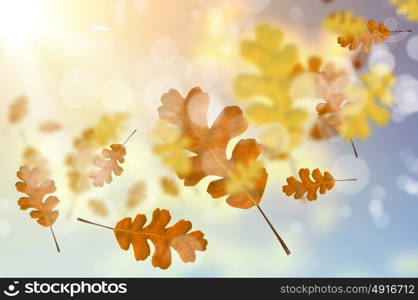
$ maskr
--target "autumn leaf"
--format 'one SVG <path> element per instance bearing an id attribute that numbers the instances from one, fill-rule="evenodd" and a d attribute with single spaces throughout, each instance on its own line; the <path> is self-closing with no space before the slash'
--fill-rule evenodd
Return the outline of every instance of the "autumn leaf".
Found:
<path id="1" fill-rule="evenodd" d="M 145 182 L 143 181 L 138 181 L 129 189 L 128 193 L 128 197 L 126 203 L 126 207 L 129 209 L 133 209 L 137 207 L 146 197 L 146 193 L 147 187 Z"/>
<path id="2" fill-rule="evenodd" d="M 309 168 L 301 168 L 299 171 L 299 175 L 301 182 L 292 176 L 287 178 L 287 184 L 282 187 L 283 192 L 288 196 L 293 195 L 295 199 L 301 199 L 307 192 L 307 198 L 309 201 L 313 201 L 317 199 L 317 193 L 324 194 L 330 190 L 334 187 L 336 181 L 356 181 L 356 179 L 349 179 L 335 180 L 333 176 L 328 172 L 324 172 L 323 176 L 318 168 L 312 171 L 312 176 L 313 180 L 309 177 L 311 176 Z"/>
<path id="3" fill-rule="evenodd" d="M 178 196 L 179 192 L 179 191 L 178 187 L 175 181 L 167 177 L 163 177 L 162 179 L 161 177 L 160 184 L 161 186 L 163 191 L 168 194 L 172 196 Z"/>
<path id="4" fill-rule="evenodd" d="M 128 115 L 121 113 L 116 113 L 102 116 L 99 120 L 93 127 L 85 129 L 73 142 L 73 151 L 67 154 L 65 162 L 69 169 L 67 173 L 69 185 L 72 192 L 76 194 L 80 194 L 85 192 L 91 188 L 90 177 L 90 173 L 91 163 L 96 154 L 98 149 L 120 138 L 120 134 L 124 128 Z"/>
<path id="5" fill-rule="evenodd" d="M 42 155 L 36 148 L 31 146 L 27 146 L 24 150 L 22 154 L 22 165 L 25 165 L 29 167 L 29 168 L 33 168 L 37 167 L 40 171 L 41 176 L 40 180 L 43 181 L 50 177 L 50 171 L 48 167 L 48 160 L 44 157 Z"/>
<path id="6" fill-rule="evenodd" d="M 172 226 L 167 228 L 171 218 L 170 214 L 168 210 L 155 209 L 150 223 L 145 226 L 147 219 L 145 215 L 141 214 L 137 214 L 133 221 L 130 217 L 122 219 L 118 222 L 114 228 L 109 227 L 98 224 L 79 218 L 77 220 L 87 223 L 104 227 L 113 230 L 120 247 L 127 252 L 132 244 L 134 254 L 136 261 L 145 260 L 150 256 L 151 252 L 149 241 L 153 243 L 155 251 L 152 257 L 152 266 L 163 269 L 167 269 L 171 264 L 172 260 L 171 247 L 175 250 L 184 263 L 196 261 L 196 251 L 205 251 L 207 246 L 207 241 L 204 237 L 204 233 L 200 231 L 189 232 L 192 227 L 191 221 L 181 220 Z"/>
<path id="7" fill-rule="evenodd" d="M 49 120 L 42 122 L 39 126 L 39 130 L 44 133 L 52 133 L 60 130 L 61 128 L 61 124 L 56 121 L 50 120 Z"/>
<path id="8" fill-rule="evenodd" d="M 249 122 L 259 125 L 264 125 L 270 123 L 276 123 L 281 124 L 285 128 L 290 139 L 289 146 L 285 153 L 290 151 L 296 147 L 301 143 L 304 136 L 304 124 L 308 118 L 308 113 L 299 108 L 294 107 L 290 94 L 290 88 L 293 77 L 299 72 L 302 67 L 298 59 L 298 54 L 296 46 L 292 44 L 285 44 L 283 34 L 279 29 L 275 28 L 268 24 L 263 24 L 256 27 L 255 32 L 255 40 L 246 40 L 242 41 L 240 47 L 241 57 L 248 62 L 252 64 L 258 69 L 258 73 L 247 73 L 239 74 L 235 80 L 234 85 L 235 94 L 238 100 L 245 102 L 250 102 L 246 110 Z M 263 102 L 259 101 L 261 98 Z"/>
<path id="9" fill-rule="evenodd" d="M 366 22 L 364 18 L 354 16 L 353 12 L 349 11 L 342 11 L 338 12 L 335 12 L 326 17 L 324 21 L 324 28 L 330 32 L 334 33 L 338 35 L 357 35 L 362 33 L 367 30 Z"/>
<path id="10" fill-rule="evenodd" d="M 239 106 L 231 106 L 224 108 L 212 125 L 208 126 L 206 117 L 209 103 L 209 95 L 205 93 L 199 88 L 193 88 L 184 99 L 174 88 L 164 95 L 161 100 L 163 105 L 158 108 L 160 118 L 178 127 L 181 132 L 181 136 L 187 138 L 189 144 L 184 148 L 195 155 L 188 158 L 192 167 L 188 173 L 177 173 L 178 177 L 184 180 L 184 186 L 194 186 L 202 179 L 210 175 L 220 177 L 220 178 L 209 183 L 207 191 L 214 198 L 227 196 L 226 201 L 230 206 L 243 209 L 247 209 L 256 206 L 265 218 L 288 254 L 290 253 L 285 244 L 266 218 L 259 205 L 263 195 L 268 175 L 264 168 L 260 167 L 256 177 L 249 185 L 247 180 L 239 183 L 246 185 L 233 193 L 228 193 L 233 185 L 240 177 L 236 176 L 237 170 L 247 168 L 253 165 L 260 153 L 260 148 L 254 139 L 241 139 L 235 146 L 229 159 L 226 149 L 231 139 L 241 134 L 246 130 L 248 125 Z"/>
<path id="11" fill-rule="evenodd" d="M 418 0 L 389 0 L 389 2 L 395 5 L 397 9 L 398 14 L 402 14 L 406 16 L 406 18 L 410 21 L 418 21 Z"/>
<path id="12" fill-rule="evenodd" d="M 91 173 L 91 177 L 93 180 L 93 185 L 97 187 L 102 187 L 105 181 L 108 185 L 112 180 L 112 173 L 116 176 L 121 176 L 123 169 L 118 163 L 123 163 L 125 160 L 126 148 L 121 144 L 112 144 L 110 149 L 102 149 L 102 156 L 96 156 L 93 161 L 94 165 L 100 168 L 100 169 Z"/>
<path id="13" fill-rule="evenodd" d="M 345 106 L 340 115 L 342 122 L 338 129 L 347 141 L 356 137 L 362 139 L 367 139 L 371 133 L 371 129 L 369 124 L 369 120 L 380 126 L 384 126 L 390 121 L 390 111 L 388 108 L 394 104 L 394 96 L 390 89 L 395 84 L 396 80 L 392 72 L 375 67 L 366 73 L 362 74 L 361 79 L 365 86 L 365 91 L 362 93 L 364 98 Z"/>
<path id="14" fill-rule="evenodd" d="M 21 180 L 15 184 L 17 191 L 26 194 L 28 197 L 22 197 L 18 200 L 18 204 L 21 210 L 33 209 L 29 214 L 33 219 L 37 219 L 38 224 L 45 227 L 50 227 L 58 252 L 60 252 L 60 250 L 53 231 L 52 227 L 58 217 L 59 213 L 55 208 L 60 201 L 56 196 L 49 196 L 45 199 L 46 195 L 54 193 L 56 190 L 55 184 L 53 180 L 42 181 L 41 178 L 42 174 L 39 168 L 28 169 L 30 168 L 25 165 L 21 167 L 17 173 L 17 177 Z"/>
<path id="15" fill-rule="evenodd" d="M 179 129 L 175 127 L 170 127 L 167 122 L 161 122 L 158 126 L 154 133 L 156 137 L 160 138 L 164 142 L 158 144 L 154 146 L 154 153 L 155 153 L 162 158 L 164 164 L 172 169 L 175 173 L 187 173 L 191 167 L 189 163 L 188 155 L 183 151 L 189 144 L 187 138 L 181 136 L 181 133 Z"/>
<path id="16" fill-rule="evenodd" d="M 15 124 L 19 122 L 27 115 L 28 111 L 28 100 L 26 96 L 23 95 L 18 97 L 10 104 L 9 109 L 9 113 L 8 118 L 10 123 Z"/>
<path id="17" fill-rule="evenodd" d="M 109 214 L 109 212 L 104 201 L 102 200 L 95 199 L 91 199 L 88 203 L 89 208 L 93 211 L 93 213 L 99 216 L 103 217 L 107 217 Z"/>
<path id="18" fill-rule="evenodd" d="M 319 116 L 318 116 L 310 130 L 310 136 L 313 140 L 318 141 L 319 141 L 331 138 L 339 135 L 339 131 L 336 128 L 336 126 L 330 124 L 328 120 L 323 117 Z"/>
<path id="19" fill-rule="evenodd" d="M 373 43 L 375 44 L 379 44 L 387 39 L 391 35 L 391 31 L 381 22 L 378 26 L 374 20 L 368 20 L 367 27 L 368 31 L 365 31 L 360 34 L 354 35 L 356 34 L 349 34 L 338 37 L 338 43 L 344 48 L 348 46 L 350 50 L 356 50 L 361 45 L 364 52 L 369 52 Z"/>

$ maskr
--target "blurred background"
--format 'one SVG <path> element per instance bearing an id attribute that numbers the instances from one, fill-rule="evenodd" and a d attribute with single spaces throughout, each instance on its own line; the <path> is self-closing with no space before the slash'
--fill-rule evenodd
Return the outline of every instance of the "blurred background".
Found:
<path id="1" fill-rule="evenodd" d="M 418 104 L 418 1 L 402 7 L 402 1 L 376 0 L 363 1 L 241 0 L 154 0 L 0 0 L 0 127 L 2 148 L 0 159 L 0 277 L 89 277 L 247 277 L 418 276 L 418 140 L 416 135 Z M 248 103 L 240 100 L 234 87 L 235 79 L 242 73 L 257 73 L 257 69 L 239 55 L 241 40 L 254 40 L 254 30 L 258 24 L 268 23 L 282 32 L 285 44 L 294 44 L 304 65 L 309 56 L 319 56 L 324 60 L 350 61 L 349 51 L 336 44 L 337 35 L 324 27 L 324 19 L 336 11 L 352 11 L 355 16 L 384 23 L 392 30 L 411 29 L 412 33 L 395 34 L 386 42 L 374 48 L 364 63 L 366 70 L 377 65 L 385 65 L 397 80 L 390 88 L 395 100 L 390 109 L 390 121 L 384 126 L 371 125 L 371 134 L 365 139 L 353 139 L 361 157 L 355 159 L 350 143 L 338 137 L 317 141 L 310 138 L 308 122 L 301 142 L 284 158 L 263 156 L 269 178 L 261 205 L 291 250 L 293 255 L 286 255 L 256 209 L 241 210 L 228 206 L 223 199 L 213 199 L 206 192 L 209 177 L 194 187 L 185 187 L 154 150 L 166 130 L 159 122 L 157 110 L 162 94 L 175 87 L 184 96 L 192 87 L 199 86 L 211 96 L 208 118 L 210 124 L 226 105 L 239 105 L 244 111 Z M 173 251 L 173 265 L 165 271 L 152 267 L 150 260 L 136 262 L 131 251 L 120 250 L 112 231 L 77 222 L 79 216 L 111 227 L 123 217 L 143 213 L 150 217 L 155 208 L 169 209 L 174 222 L 183 218 L 192 221 L 194 229 L 203 231 L 209 243 L 207 251 L 197 253 L 196 263 L 183 263 Z M 40 226 L 18 207 L 16 202 L 21 195 L 15 191 L 16 171 L 23 164 L 40 167 L 56 183 L 60 214 L 54 228 L 63 253 L 57 254 L 48 229 Z M 337 179 L 358 178 L 358 182 L 342 182 L 315 202 L 293 199 L 282 194 L 281 186 L 302 166 L 330 171 Z M 112 143 L 121 143 L 135 128 L 139 131 L 129 140 L 123 174 L 101 189 L 84 183 L 93 156 Z M 261 138 L 265 127 L 252 123 L 243 137 Z M 313 111 L 314 103 L 302 99 L 296 106 Z M 276 129 L 286 136 L 285 128 Z"/>

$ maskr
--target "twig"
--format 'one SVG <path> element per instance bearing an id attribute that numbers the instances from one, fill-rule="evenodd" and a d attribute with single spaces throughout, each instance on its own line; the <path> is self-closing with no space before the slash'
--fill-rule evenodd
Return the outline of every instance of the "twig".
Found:
<path id="1" fill-rule="evenodd" d="M 390 31 L 388 32 L 395 33 L 410 32 L 412 32 L 412 30 L 411 29 L 407 29 L 405 30 L 400 30 Z"/>

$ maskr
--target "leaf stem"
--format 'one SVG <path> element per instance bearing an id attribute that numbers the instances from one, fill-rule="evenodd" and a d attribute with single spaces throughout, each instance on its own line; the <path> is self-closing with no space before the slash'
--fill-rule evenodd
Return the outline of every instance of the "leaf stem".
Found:
<path id="1" fill-rule="evenodd" d="M 137 129 L 135 129 L 127 138 L 123 143 L 122 145 L 125 145 L 129 140 L 137 131 Z"/>
<path id="2" fill-rule="evenodd" d="M 357 179 L 355 178 L 351 178 L 353 179 L 346 179 L 334 180 L 337 182 L 352 181 L 357 181 Z"/>
<path id="3" fill-rule="evenodd" d="M 88 224 L 94 225 L 108 229 L 112 230 L 116 230 L 114 228 L 100 224 L 89 221 L 82 218 L 77 218 L 77 220 Z"/>
<path id="4" fill-rule="evenodd" d="M 287 255 L 290 255 L 291 253 L 283 239 L 280 236 L 269 220 L 268 218 L 263 211 L 259 205 L 258 204 L 256 205 L 258 209 L 264 218 L 275 235 L 276 236 L 280 243 Z"/>
<path id="5" fill-rule="evenodd" d="M 392 33 L 397 33 L 408 32 L 412 32 L 412 30 L 411 29 L 407 29 L 405 30 L 401 30 L 389 31 Z"/>
<path id="6" fill-rule="evenodd" d="M 353 140 L 351 138 L 350 141 L 355 155 L 357 159 L 359 157 L 358 154 L 358 153 L 354 144 Z"/>
<path id="7" fill-rule="evenodd" d="M 52 227 L 52 225 L 48 226 L 50 227 L 51 233 L 53 237 L 58 253 L 62 252 L 60 250 L 60 248 L 56 238 L 54 231 Z"/>

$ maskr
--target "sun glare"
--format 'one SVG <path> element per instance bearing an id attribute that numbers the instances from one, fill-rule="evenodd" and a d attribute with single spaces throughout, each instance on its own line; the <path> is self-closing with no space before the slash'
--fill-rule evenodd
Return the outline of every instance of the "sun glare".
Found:
<path id="1" fill-rule="evenodd" d="M 42 1 L 32 0 L 0 0 L 0 38 L 8 50 L 12 50 L 22 45 L 29 39 L 36 39 L 43 20 Z"/>

